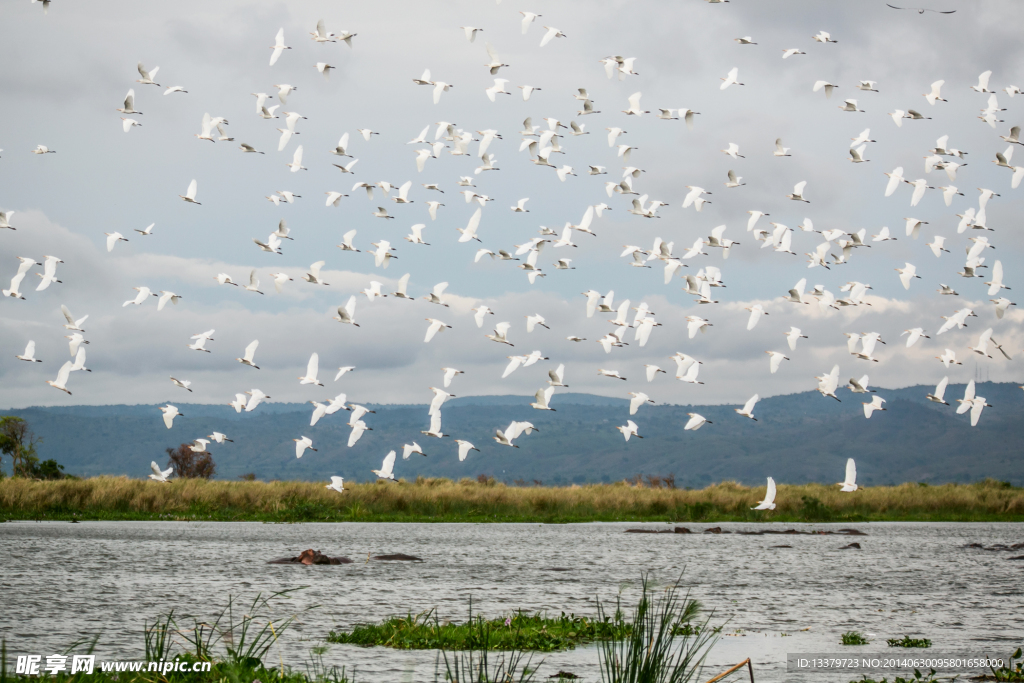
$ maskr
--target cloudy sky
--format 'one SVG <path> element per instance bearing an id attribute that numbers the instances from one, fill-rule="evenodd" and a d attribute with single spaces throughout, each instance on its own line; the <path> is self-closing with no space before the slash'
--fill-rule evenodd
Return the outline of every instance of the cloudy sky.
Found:
<path id="1" fill-rule="evenodd" d="M 994 246 L 985 261 L 1002 260 L 1011 300 L 1017 294 L 1024 239 L 1017 228 L 1024 189 L 1010 190 L 1011 171 L 991 163 L 1008 144 L 999 138 L 1023 120 L 1024 96 L 1012 98 L 1002 89 L 1024 83 L 1023 7 L 1018 1 L 932 2 L 950 15 L 891 11 L 882 1 L 832 2 L 733 0 L 729 3 L 534 0 L 361 3 L 249 1 L 146 3 L 111 0 L 101 6 L 55 0 L 46 15 L 39 4 L 7 4 L 0 76 L 0 206 L 17 230 L 0 230 L 0 278 L 6 288 L 22 257 L 59 256 L 58 283 L 39 293 L 35 266 L 20 287 L 26 299 L 0 299 L 0 406 L 182 402 L 220 403 L 255 386 L 280 401 L 321 400 L 340 392 L 359 402 L 426 403 L 445 365 L 466 371 L 450 387 L 456 395 L 531 394 L 545 384 L 547 370 L 564 362 L 570 390 L 618 396 L 643 390 L 660 403 L 741 403 L 754 392 L 767 396 L 814 389 L 815 377 L 839 363 L 843 379 L 869 373 L 872 385 L 888 388 L 937 382 L 947 371 L 933 358 L 949 347 L 966 363 L 948 372 L 952 384 L 985 372 L 993 380 L 1022 380 L 1023 312 L 1013 310 L 998 321 L 982 280 L 959 277 L 969 237 L 984 234 Z M 661 266 L 640 270 L 619 256 L 623 246 L 673 242 L 676 257 L 720 224 L 738 244 L 724 261 L 720 249 L 687 260 L 684 275 L 717 265 L 727 286 L 713 291 L 718 304 L 698 307 L 678 276 L 665 286 Z M 605 313 L 586 318 L 584 290 L 649 304 L 661 324 L 642 349 L 628 333 L 629 346 L 606 354 L 594 341 L 613 329 Z M 512 249 L 550 228 L 579 222 L 588 206 L 604 202 L 613 208 L 592 225 L 596 236 L 574 232 L 576 248 L 544 246 L 537 263 L 547 275 L 531 285 L 517 263 L 474 259 L 477 248 Z M 503 136 L 489 147 L 500 170 L 478 174 L 477 144 L 464 157 L 442 152 L 417 173 L 413 138 L 442 120 L 470 132 L 494 129 Z M 817 229 L 876 233 L 886 225 L 897 239 L 854 251 L 850 263 L 808 269 L 807 256 L 823 238 L 796 228 L 809 218 Z M 578 121 L 588 135 L 564 135 L 551 162 L 574 168 L 566 182 L 519 150 L 524 118 Z M 390 293 L 405 272 L 416 298 L 446 280 L 448 309 L 418 301 L 358 298 L 355 327 L 331 320 L 337 308 L 375 279 Z M 841 297 L 840 286 L 853 280 L 872 285 L 870 304 L 834 311 L 780 300 L 803 277 Z M 628 214 L 632 196 L 605 193 L 626 164 L 607 143 L 607 127 L 624 128 L 639 193 L 666 203 L 652 220 Z M 61 304 L 86 321 L 89 373 L 73 373 L 70 396 L 45 385 L 69 357 Z M 275 93 L 282 82 L 299 87 L 279 109 L 304 115 L 284 152 L 277 152 L 279 120 L 256 116 L 254 92 Z M 947 207 L 936 189 L 911 209 L 908 184 L 885 198 L 886 172 L 898 167 L 936 187 L 956 184 L 962 193 Z M 746 228 L 751 209 L 793 229 L 793 255 L 766 250 Z M 941 169 L 926 175 L 923 161 L 941 134 L 968 155 L 953 184 Z M 458 177 L 473 176 L 476 192 L 488 196 L 476 242 L 456 242 L 477 205 L 464 202 Z M 958 214 L 978 205 L 978 188 L 993 189 L 986 230 L 957 234 Z M 487 340 L 469 310 L 482 303 L 495 311 L 486 324 L 509 321 L 514 349 Z M 351 188 L 356 181 L 402 184 L 409 179 L 413 203 L 402 205 Z M 847 354 L 845 332 L 882 332 L 877 364 Z M 676 382 L 669 356 L 679 350 L 702 360 L 701 386 Z M 489 102 L 486 42 L 498 52 L 511 93 Z M 990 97 L 969 89 L 987 69 L 1002 112 L 994 129 L 977 118 Z M 1015 360 L 981 358 L 967 349 L 988 326 Z M 139 286 L 176 292 L 183 300 L 158 312 L 155 299 L 124 308 Z M 233 142 L 198 141 L 203 113 L 226 118 Z M 536 349 L 551 359 L 501 379 L 507 355 Z M 251 239 L 265 239 L 283 218 L 293 233 L 280 255 L 261 252 Z M 600 60 L 611 54 L 634 58 L 634 75 L 608 80 Z M 943 316 L 965 307 L 975 309 L 968 328 L 935 337 Z M 331 32 L 354 31 L 353 45 L 313 42 L 309 35 L 321 17 Z M 124 134 L 117 109 L 134 86 L 140 126 Z M 348 131 L 355 173 L 342 175 L 329 152 Z M 425 68 L 454 87 L 433 105 L 430 88 L 412 84 Z M 694 129 L 655 117 L 659 107 L 698 110 Z M 320 354 L 322 389 L 297 383 L 312 351 Z M 398 258 L 382 270 L 366 252 L 381 238 L 390 241 Z M 244 283 L 255 268 L 264 296 L 215 283 L 218 272 Z M 848 145 L 866 127 L 871 129 L 865 164 L 849 163 Z M 703 211 L 681 208 L 688 184 L 711 191 Z M 209 355 L 186 349 L 191 334 L 216 328 Z M 698 314 L 714 323 L 707 333 L 687 339 L 685 317 Z M 234 361 L 254 338 L 260 340 L 257 371 Z M 280 26 L 291 49 L 269 67 L 270 47 Z M 576 88 L 587 88 L 598 114 L 577 116 Z M 326 260 L 322 287 L 298 279 L 317 260 Z M 905 291 L 894 269 L 909 261 L 921 276 Z M 912 108 L 932 118 L 895 125 L 888 113 Z M 136 62 L 155 68 L 160 86 L 137 84 Z M 914 326 L 932 335 L 908 350 L 898 335 Z M 748 333 L 746 308 L 759 301 L 769 314 Z M 793 324 L 809 337 L 789 353 L 783 334 Z M 425 345 L 426 317 L 453 326 Z M 790 359 L 772 376 L 765 350 L 786 351 Z M 425 223 L 426 247 L 402 240 L 415 223 Z M 301 143 L 307 170 L 292 174 L 285 165 Z M 930 106 L 923 96 L 939 78 L 947 101 Z M 359 254 L 338 250 L 342 234 L 355 228 Z M 916 241 L 903 234 L 908 216 L 927 221 Z M 543 314 L 551 328 L 525 332 L 527 314 Z M 302 197 L 276 207 L 264 198 L 282 189 Z M 924 244 L 942 235 L 950 252 L 937 259 Z M 31 338 L 42 364 L 15 360 Z M 807 181 L 806 204 L 785 199 L 798 181 Z M 817 79 L 839 84 L 831 99 L 811 90 Z M 642 377 L 647 363 L 670 370 L 650 385 Z M 622 114 L 636 91 L 649 115 Z M 104 234 L 115 230 L 129 238 L 107 253 Z M 200 207 L 178 199 L 196 178 Z M 718 89 L 732 66 L 746 85 Z M 523 36 L 520 9 L 542 14 Z M 295 279 L 276 293 L 271 272 L 285 272 Z M 192 395 L 170 385 L 169 375 L 193 381 Z M 324 206 L 327 190 L 348 193 L 336 208 Z M 855 97 L 864 114 L 839 111 L 845 97 Z M 617 369 L 628 382 L 597 377 L 597 368 Z M 546 25 L 566 34 L 539 48 Z M 725 188 L 729 169 L 742 177 L 743 187 Z M 877 81 L 878 93 L 855 90 L 859 80 Z M 344 364 L 358 369 L 334 383 L 334 369 Z M 336 67 L 328 81 L 315 70 L 317 61 Z M 435 221 L 426 214 L 428 200 L 443 201 Z M 814 42 L 818 30 L 831 32 L 835 45 Z M 772 156 L 779 136 L 793 156 Z M 936 294 L 941 282 L 955 286 L 957 297 Z M 557 258 L 571 258 L 575 270 L 555 270 Z M 470 44 L 460 26 L 483 28 Z M 519 84 L 541 89 L 524 102 Z M 587 175 L 589 165 L 606 166 L 608 175 Z M 734 142 L 745 159 L 720 152 Z M 527 196 L 528 214 L 509 210 Z M 372 217 L 380 204 L 395 220 Z M 242 141 L 267 153 L 243 154 Z M 786 47 L 808 53 L 782 60 Z M 41 143 L 57 154 L 30 154 Z M 359 127 L 380 132 L 364 142 Z M 133 232 L 155 222 L 151 236 Z M 176 84 L 189 93 L 161 94 Z"/>

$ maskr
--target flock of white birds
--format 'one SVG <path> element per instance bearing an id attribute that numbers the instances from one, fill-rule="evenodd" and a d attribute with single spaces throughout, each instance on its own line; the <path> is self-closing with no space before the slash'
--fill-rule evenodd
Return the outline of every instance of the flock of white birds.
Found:
<path id="1" fill-rule="evenodd" d="M 614 208 L 603 201 L 585 207 L 578 224 L 567 223 L 560 231 L 542 226 L 539 236 L 513 247 L 489 249 L 481 246 L 474 256 L 477 262 L 486 256 L 497 261 L 515 262 L 532 284 L 549 273 L 539 260 L 546 247 L 552 250 L 576 247 L 573 238 L 591 236 L 604 211 L 621 208 L 643 219 L 659 219 L 658 210 L 669 203 L 652 199 L 638 188 L 643 184 L 644 170 L 631 164 L 631 154 L 639 148 L 630 145 L 627 131 L 613 124 L 611 111 L 605 114 L 609 126 L 594 135 L 607 135 L 607 143 L 624 166 L 621 173 L 596 164 L 581 168 L 555 163 L 556 155 L 568 153 L 573 137 L 591 134 L 583 122 L 546 117 L 539 120 L 540 126 L 527 117 L 520 132 L 522 161 L 551 169 L 549 173 L 563 183 L 579 173 L 608 176 L 605 200 L 615 203 Z M 999 320 L 1013 303 L 1002 294 L 1010 289 L 1004 282 L 1003 264 L 998 260 L 987 264 L 988 249 L 996 248 L 989 238 L 993 228 L 987 224 L 986 208 L 989 202 L 1008 189 L 1017 189 L 1024 178 L 1024 167 L 1011 164 L 1015 147 L 1021 144 L 1019 126 L 1002 126 L 1000 95 L 990 82 L 991 72 L 985 71 L 972 85 L 958 84 L 954 91 L 942 80 L 932 83 L 924 94 L 907 95 L 908 105 L 921 96 L 923 110 L 940 118 L 945 97 L 978 97 L 981 122 L 1008 144 L 992 161 L 1006 171 L 1006 188 L 980 189 L 976 205 L 960 213 L 955 235 L 934 234 L 920 251 L 922 258 L 954 259 L 949 246 L 966 252 L 961 271 L 957 272 L 951 263 L 949 272 L 968 279 L 963 286 L 975 287 L 974 278 L 981 278 Z M 422 183 L 414 195 L 411 179 L 398 187 L 386 182 L 355 182 L 350 192 L 365 191 L 367 198 L 378 205 L 372 215 L 385 221 L 396 218 L 389 214 L 386 199 L 397 205 L 417 203 L 425 208 L 424 214 L 433 222 L 444 205 L 439 198 L 461 195 L 467 204 L 479 204 L 466 226 L 458 229 L 457 243 L 482 242 L 480 227 L 485 212 L 493 198 L 477 193 L 475 181 L 483 174 L 500 170 L 490 145 L 503 134 L 496 130 L 463 130 L 453 123 L 443 121 L 429 124 L 408 144 L 416 145 L 407 170 L 421 173 L 442 153 L 464 157 L 471 173 L 446 182 Z M 741 242 L 725 237 L 725 224 L 677 252 L 673 241 L 657 238 L 649 249 L 639 245 L 625 245 L 620 255 L 636 268 L 663 267 L 665 284 L 680 283 L 684 291 L 713 312 L 716 301 L 714 292 L 725 286 L 722 269 L 701 258 L 718 251 L 724 260 Z M 941 136 L 925 154 L 923 176 L 941 175 L 946 184 L 933 186 L 928 178 L 915 179 L 903 166 L 884 174 L 889 180 L 878 191 L 879 201 L 907 186 L 907 204 L 915 208 L 929 192 L 940 190 L 946 206 L 963 193 L 953 184 L 968 152 L 951 147 L 948 135 Z M 596 340 L 609 356 L 628 344 L 646 345 L 655 328 L 662 326 L 646 302 L 617 301 L 614 292 L 584 291 L 586 316 L 590 318 L 599 313 L 611 315 L 608 333 Z M 822 242 L 806 255 L 809 268 L 830 268 L 848 263 L 866 250 L 896 239 L 886 227 L 870 237 L 865 229 L 850 233 L 837 229 L 817 229 L 808 217 L 795 230 L 819 234 Z M 286 111 L 280 108 L 302 106 L 296 87 L 277 79 L 274 93 L 255 92 L 255 115 L 269 121 L 282 121 L 277 153 L 285 152 L 308 118 L 294 110 Z M 807 279 L 802 277 L 782 298 L 797 307 L 812 306 L 825 310 L 871 305 L 867 298 L 871 285 L 854 280 L 848 282 L 838 295 L 819 285 L 808 288 Z M 774 221 L 764 228 L 761 219 L 769 214 L 751 209 L 746 217 L 746 247 L 792 255 L 794 229 Z M 63 362 L 54 380 L 47 380 L 47 384 L 70 395 L 69 381 L 73 372 L 90 369 L 85 366 L 87 341 L 83 325 L 90 316 L 76 317 L 67 307 L 62 305 L 72 361 Z M 699 113 L 686 108 L 660 108 L 652 112 L 641 108 L 642 93 L 638 91 L 621 104 L 623 114 L 635 118 L 635 125 L 684 125 L 694 130 Z M 352 447 L 370 427 L 363 419 L 374 412 L 361 405 L 348 403 L 344 392 L 325 402 L 309 401 L 314 407 L 309 425 L 340 411 L 348 411 L 351 431 L 347 446 Z M 22 289 L 26 277 L 36 265 L 42 268 L 35 291 L 45 290 L 58 280 L 57 265 L 65 262 L 57 256 L 46 255 L 40 263 L 36 258 L 19 256 L 19 267 L 3 297 L 26 299 Z M 406 273 L 400 280 L 396 292 L 384 293 L 381 281 L 371 281 L 363 291 L 351 294 L 333 317 L 338 323 L 358 327 L 357 300 L 364 294 L 369 305 L 384 297 L 411 299 L 407 291 L 410 274 Z M 442 431 L 442 405 L 452 396 L 447 389 L 462 371 L 454 367 L 444 367 L 439 387 L 430 387 L 433 396 L 428 410 L 429 428 L 422 431 L 424 436 L 441 439 L 451 436 Z M 947 368 L 952 364 L 961 364 L 957 354 L 972 353 L 991 358 L 997 352 L 1009 359 L 1010 355 L 996 339 L 996 329 L 990 328 L 980 332 L 975 344 L 964 349 L 945 348 L 937 360 Z M 356 230 L 347 231 L 338 247 L 344 252 L 362 252 L 372 254 L 376 268 L 387 268 L 391 259 L 398 257 L 398 249 L 383 238 L 360 250 L 356 244 Z M 886 343 L 879 332 L 843 332 L 848 339 L 848 350 L 854 362 L 879 363 L 875 355 L 876 344 Z M 508 21 L 520 21 L 523 34 L 540 33 L 539 50 L 555 39 L 570 39 L 560 29 L 537 22 L 541 15 L 523 11 L 517 17 L 510 11 Z M 164 86 L 157 82 L 159 67 L 147 68 L 141 62 L 137 66 L 143 102 L 148 99 L 147 91 L 162 92 L 164 96 L 183 97 L 189 93 L 182 85 Z M 549 369 L 547 385 L 537 390 L 532 407 L 538 410 L 552 410 L 555 389 L 566 387 L 564 362 Z M 349 31 L 330 32 L 321 19 L 310 33 L 311 40 L 324 45 L 324 60 L 330 59 L 327 44 L 344 42 L 348 49 L 358 50 L 357 34 Z M 339 161 L 333 164 L 343 176 L 353 173 L 359 159 L 352 157 L 349 132 L 345 132 L 334 149 L 316 151 L 316 164 L 327 151 Z M 875 411 L 885 411 L 885 400 L 869 387 L 869 375 L 851 378 L 846 386 L 852 394 L 873 395 L 863 403 L 864 418 L 871 418 Z M 837 87 L 861 91 L 861 98 L 868 98 L 884 86 L 870 79 L 839 85 L 821 79 L 806 86 L 829 99 Z M 204 114 L 197 140 L 204 142 L 231 142 L 228 119 Z M 636 57 L 608 56 L 599 61 L 606 78 L 624 80 L 636 76 Z M 269 65 L 277 71 L 310 67 L 314 65 L 290 64 L 285 52 L 292 49 L 283 29 L 278 30 L 270 49 Z M 681 351 L 670 358 L 675 362 L 675 380 L 702 385 L 698 377 L 703 362 Z M 789 355 L 797 352 L 798 340 L 807 338 L 798 327 L 791 327 L 785 334 L 789 352 L 768 349 L 767 373 L 775 374 Z M 973 379 L 967 386 L 956 413 L 970 413 L 970 424 L 976 427 L 985 407 L 990 407 L 985 398 L 977 395 Z M 523 84 L 509 91 L 509 79 L 494 78 L 494 83 L 481 94 L 493 102 L 517 92 L 526 102 L 539 87 Z M 135 88 L 129 89 L 118 110 L 125 134 L 139 135 L 131 131 L 142 125 L 136 105 Z M 123 307 L 143 305 L 152 297 L 161 311 L 168 303 L 177 304 L 181 297 L 170 291 L 155 292 L 141 285 L 133 298 L 124 302 Z M 517 448 L 516 440 L 537 430 L 529 421 L 513 421 L 507 428 L 495 430 L 494 440 L 501 445 Z M 262 252 L 281 254 L 284 240 L 292 240 L 286 220 L 281 220 L 277 229 L 266 238 L 252 240 Z M 840 401 L 837 392 L 842 385 L 838 363 L 815 379 L 821 396 Z M 427 86 L 431 93 L 430 99 L 435 105 L 455 85 L 433 78 L 428 68 L 407 87 Z M 237 394 L 230 404 L 239 412 L 252 412 L 270 396 L 256 388 Z M 713 192 L 690 184 L 680 194 L 682 207 L 700 212 Z M 858 165 L 867 161 L 868 145 L 874 142 L 869 128 L 850 140 L 849 161 Z M 948 315 L 932 334 L 937 337 L 954 328 L 964 328 L 975 312 L 965 306 Z M 509 321 L 493 324 L 493 333 L 481 335 L 502 346 L 512 347 L 520 342 Z M 538 350 L 528 354 L 508 356 L 503 378 L 520 369 L 549 359 Z M 307 362 L 305 373 L 296 379 L 300 384 L 322 387 L 318 354 L 314 352 Z M 578 102 L 577 119 L 601 114 L 584 87 L 571 94 Z M 800 180 L 786 197 L 791 201 L 809 204 L 814 200 L 814 181 Z M 446 317 L 445 292 L 448 282 L 438 283 L 423 299 L 435 306 L 433 315 Z M 221 285 L 238 287 L 263 295 L 255 268 L 246 282 L 234 282 L 226 272 L 214 277 Z M 889 113 L 895 126 L 902 127 L 904 122 L 932 118 L 909 106 Z M 685 320 L 687 338 L 707 332 L 714 323 L 702 316 L 690 315 Z M 440 317 L 426 317 L 425 344 L 453 326 Z M 394 481 L 397 450 L 391 450 L 374 473 L 379 478 Z M 485 44 L 487 60 L 483 65 L 495 77 L 507 66 L 489 42 Z M 289 163 L 284 164 L 292 174 L 306 170 L 303 145 L 298 145 L 291 151 Z M 655 402 L 639 388 L 630 392 L 629 416 L 635 416 L 643 405 Z M 188 349 L 210 353 L 205 344 L 214 340 L 214 329 L 192 335 Z M 905 233 L 899 239 L 917 240 L 927 222 L 910 217 L 905 219 Z M 327 262 L 320 260 L 310 265 L 303 279 L 314 286 L 327 285 L 320 272 Z M 236 361 L 259 371 L 257 360 L 258 340 L 253 340 Z M 909 291 L 919 277 L 914 263 L 897 269 L 902 286 Z M 525 334 L 533 333 L 538 326 L 551 330 L 559 321 L 547 321 L 540 314 L 526 317 Z M 424 234 L 428 223 L 416 223 L 404 239 L 412 245 L 427 245 Z M 209 443 L 231 441 L 223 433 L 215 432 L 206 438 L 195 439 L 191 449 L 203 453 Z M 192 180 L 179 198 L 199 208 L 201 193 L 196 180 Z M 920 327 L 904 330 L 906 348 L 931 337 L 925 329 Z M 768 312 L 758 303 L 748 308 L 747 330 L 753 330 Z M 838 40 L 825 30 L 809 37 L 823 49 L 837 49 Z M 745 86 L 736 67 L 721 78 L 720 90 Z M 371 155 L 377 130 L 359 129 L 360 148 Z M 276 205 L 293 203 L 302 197 L 284 189 L 266 198 Z M 769 477 L 766 496 L 754 509 L 775 509 L 775 481 Z M 755 394 L 734 412 L 755 421 L 755 408 L 760 396 Z M 850 459 L 841 491 L 857 491 L 855 464 Z M 628 442 L 631 437 L 642 438 L 638 424 L 631 419 L 617 428 Z M 473 309 L 475 326 L 483 328 L 488 316 L 498 313 L 481 304 Z M 170 403 L 160 409 L 167 428 L 172 429 L 176 417 L 183 414 Z M 927 399 L 948 406 L 944 395 L 949 377 L 944 377 Z M 295 457 L 301 457 L 306 450 L 316 450 L 311 439 L 301 434 L 295 441 Z M 862 113 L 865 99 L 848 98 L 839 108 L 845 112 Z M 116 231 L 107 233 L 106 248 L 109 253 L 128 238 Z M 283 272 L 270 273 L 277 293 L 294 280 Z M 469 441 L 454 438 L 460 462 L 476 447 Z M 326 207 L 336 206 L 350 195 L 334 190 L 326 191 Z M 684 430 L 696 430 L 712 422 L 692 412 Z M 0 229 L 18 229 L 12 211 L 0 212 Z M 463 31 L 467 41 L 473 43 L 485 29 L 471 26 L 451 27 Z M 18 359 L 28 362 L 42 362 L 35 357 L 35 342 L 30 340 Z M 173 470 L 163 470 L 154 461 L 150 478 L 166 483 Z M 415 454 L 426 455 L 416 441 L 401 447 L 404 460 Z M 732 169 L 724 181 L 726 191 L 745 185 Z M 657 365 L 646 365 L 646 382 L 654 382 L 659 374 L 669 374 Z M 939 282 L 939 296 L 954 301 L 958 294 L 952 286 Z M 797 48 L 783 49 L 781 59 L 801 59 L 809 53 Z M 730 142 L 721 152 L 736 160 L 744 158 L 738 145 Z M 616 369 L 594 368 L 600 376 L 627 381 Z M 553 263 L 554 270 L 573 270 L 572 259 L 564 256 Z M 789 157 L 791 152 L 779 138 L 775 143 L 774 157 Z M 335 67 L 325 60 L 314 64 L 326 80 Z M 332 475 L 328 489 L 344 492 L 342 477 Z M 1016 85 L 1007 85 L 998 89 L 1011 98 L 1022 92 Z M 190 381 L 171 377 L 171 383 L 191 393 Z M 528 198 L 521 198 L 510 211 L 525 214 Z M 136 229 L 139 239 L 148 239 L 153 233 L 153 224 L 144 229 Z M 245 142 L 238 148 L 245 154 L 265 154 Z M 41 156 L 58 152 L 40 144 L 31 152 Z M 759 45 L 753 37 L 733 38 L 741 46 Z M 335 383 L 355 367 L 339 367 L 334 377 Z M 581 343 L 587 339 L 573 335 L 566 339 Z M 434 242 L 449 242 L 447 237 L 437 235 Z M 704 266 L 684 272 L 691 263 Z M 146 106 L 159 107 L 158 97 Z M 729 0 L 706 0 L 712 4 Z"/>

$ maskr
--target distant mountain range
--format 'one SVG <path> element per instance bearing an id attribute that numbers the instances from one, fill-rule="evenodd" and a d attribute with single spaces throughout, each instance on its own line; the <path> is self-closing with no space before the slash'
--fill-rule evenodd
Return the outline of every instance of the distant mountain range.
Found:
<path id="1" fill-rule="evenodd" d="M 644 438 L 625 441 L 615 427 L 629 420 L 627 400 L 583 394 L 556 394 L 551 403 L 557 412 L 531 410 L 532 397 L 488 396 L 454 398 L 443 407 L 443 431 L 474 443 L 482 452 L 471 452 L 465 462 L 458 462 L 454 439 L 434 439 L 419 433 L 429 427 L 426 405 L 374 405 L 364 420 L 371 428 L 353 448 L 348 449 L 348 413 L 340 412 L 309 427 L 312 405 L 269 403 L 241 415 L 228 406 L 175 403 L 184 414 L 167 431 L 156 406 L 133 405 L 26 408 L 0 412 L 23 417 L 44 441 L 38 448 L 39 457 L 57 459 L 71 474 L 147 476 L 150 460 L 166 463 L 165 449 L 220 430 L 235 442 L 210 446 L 217 466 L 217 478 L 230 479 L 252 472 L 260 479 L 321 480 L 335 474 L 357 481 L 368 481 L 388 451 L 416 440 L 427 454 L 396 462 L 396 476 L 412 480 L 418 476 L 460 478 L 486 474 L 507 482 L 537 480 L 549 485 L 616 481 L 637 475 L 674 475 L 678 486 L 702 487 L 726 479 L 755 485 L 772 475 L 779 483 L 834 482 L 842 479 L 846 457 L 857 459 L 860 482 L 870 486 L 916 481 L 934 483 L 975 481 L 990 477 L 1024 486 L 1024 392 L 1013 383 L 981 383 L 976 390 L 995 407 L 985 409 L 978 427 L 970 427 L 967 415 L 955 415 L 956 398 L 963 395 L 963 384 L 947 388 L 948 407 L 926 401 L 931 385 L 881 391 L 887 409 L 865 420 L 860 404 L 871 397 L 840 390 L 841 403 L 811 392 L 762 399 L 755 408 L 756 422 L 736 415 L 732 406 L 645 405 L 633 418 Z M 504 429 L 513 419 L 531 421 L 540 431 L 517 438 L 518 449 L 501 446 L 492 440 L 496 428 Z M 308 435 L 317 449 L 296 460 L 292 438 Z M 682 430 L 689 412 L 698 412 L 713 422 L 694 432 Z"/>

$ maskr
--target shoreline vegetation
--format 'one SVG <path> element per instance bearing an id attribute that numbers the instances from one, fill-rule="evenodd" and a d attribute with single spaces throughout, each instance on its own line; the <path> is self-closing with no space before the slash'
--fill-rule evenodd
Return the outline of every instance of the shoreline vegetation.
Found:
<path id="1" fill-rule="evenodd" d="M 347 484 L 342 495 L 317 482 L 174 480 L 170 484 L 108 476 L 48 481 L 17 478 L 0 479 L 0 520 L 199 521 L 321 522 L 458 522 L 553 523 L 608 522 L 839 522 L 899 521 L 1024 522 L 1024 489 L 993 480 L 967 484 L 928 485 L 909 483 L 896 486 L 863 488 L 853 493 L 839 493 L 838 487 L 817 484 L 779 485 L 776 511 L 755 511 L 750 509 L 764 495 L 764 487 L 747 487 L 729 481 L 698 490 L 670 488 L 657 479 L 566 487 L 510 486 L 487 478 L 459 480 L 418 478 L 415 482 Z"/>
<path id="2" fill-rule="evenodd" d="M 433 612 L 401 622 L 413 628 L 415 641 L 429 636 L 429 643 L 406 643 L 404 647 L 436 650 L 434 679 L 457 683 L 508 682 L 527 683 L 538 680 L 543 658 L 534 665 L 534 654 L 572 647 L 573 642 L 598 642 L 597 656 L 603 682 L 630 683 L 642 680 L 688 683 L 705 678 L 704 663 L 721 630 L 709 627 L 710 616 L 700 620 L 701 605 L 679 590 L 678 585 L 656 586 L 643 574 L 639 602 L 627 616 L 617 599 L 614 615 L 608 614 L 600 600 L 593 620 L 562 615 L 558 620 L 517 612 L 503 622 L 474 617 L 471 610 L 465 625 L 441 624 Z M 320 606 L 308 607 L 285 618 L 272 619 L 270 603 L 302 588 L 293 588 L 258 596 L 248 605 L 235 605 L 233 597 L 215 619 L 194 620 L 191 627 L 181 627 L 171 611 L 144 625 L 145 660 L 112 661 L 99 658 L 84 672 L 69 672 L 65 662 L 35 661 L 34 670 L 11 672 L 6 642 L 0 638 L 0 683 L 36 680 L 52 667 L 56 683 L 189 683 L 242 683 L 246 681 L 276 683 L 355 683 L 355 669 L 349 677 L 344 666 L 330 665 L 323 661 L 331 646 L 313 645 L 303 671 L 285 666 L 282 658 L 274 667 L 272 648 L 300 616 Z M 65 654 L 84 648 L 86 657 L 94 653 L 102 632 L 72 643 Z M 559 630 L 556 642 L 542 635 L 548 624 Z M 546 678 L 577 679 L 575 673 L 560 671 Z M 328 640 L 345 641 L 333 632 Z M 371 634 L 368 645 L 379 644 Z M 587 631 L 580 639 L 575 630 Z M 274 613 L 287 606 L 277 604 Z"/>

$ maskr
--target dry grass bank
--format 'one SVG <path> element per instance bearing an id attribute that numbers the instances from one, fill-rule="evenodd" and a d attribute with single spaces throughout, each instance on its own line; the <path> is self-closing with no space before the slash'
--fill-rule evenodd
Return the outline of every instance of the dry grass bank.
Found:
<path id="1" fill-rule="evenodd" d="M 764 489 L 725 482 L 696 491 L 622 483 L 568 487 L 514 487 L 492 481 L 421 479 L 414 483 L 347 484 L 344 495 L 326 489 L 322 483 L 181 480 L 168 484 L 117 477 L 98 477 L 80 480 L 42 481 L 11 479 L 0 481 L 0 517 L 12 519 L 68 518 L 105 519 L 192 519 L 286 521 L 642 521 L 864 521 L 875 520 L 1024 521 L 1024 490 L 993 481 L 962 485 L 925 486 L 911 483 L 892 487 L 870 487 L 851 494 L 840 493 L 837 487 L 818 484 L 778 486 L 776 511 L 756 512 L 748 509 L 763 497 Z"/>

